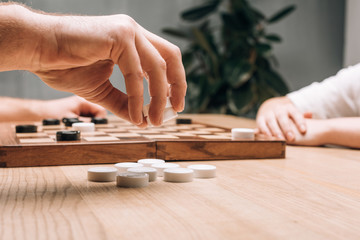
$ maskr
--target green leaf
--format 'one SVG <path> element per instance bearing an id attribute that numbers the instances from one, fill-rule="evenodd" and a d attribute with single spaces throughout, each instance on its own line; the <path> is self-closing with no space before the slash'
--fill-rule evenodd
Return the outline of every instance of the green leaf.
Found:
<path id="1" fill-rule="evenodd" d="M 244 114 L 252 108 L 254 104 L 254 93 L 252 87 L 252 83 L 248 82 L 240 88 L 236 89 L 230 89 L 227 91 L 228 107 L 233 114 L 238 115 Z"/>
<path id="2" fill-rule="evenodd" d="M 270 41 L 280 43 L 282 40 L 280 36 L 276 34 L 269 34 L 265 36 L 265 40 L 266 39 Z"/>
<path id="3" fill-rule="evenodd" d="M 267 20 L 268 23 L 274 23 L 280 20 L 288 15 L 296 9 L 295 5 L 292 5 L 288 6 L 276 13 Z"/>
<path id="4" fill-rule="evenodd" d="M 162 29 L 162 32 L 169 35 L 176 37 L 177 37 L 189 40 L 190 38 L 191 40 L 191 38 L 190 34 L 184 31 L 179 29 L 169 28 L 166 28 Z"/>
<path id="5" fill-rule="evenodd" d="M 196 41 L 203 50 L 208 54 L 205 56 L 211 59 L 210 65 L 211 63 L 211 65 L 207 67 L 210 67 L 212 72 L 217 72 L 219 67 L 219 63 L 217 55 L 217 53 L 213 47 L 217 47 L 216 46 L 213 42 L 213 40 L 212 35 L 207 35 L 199 29 L 197 28 L 193 28 L 193 31 Z"/>
<path id="6" fill-rule="evenodd" d="M 234 88 L 238 88 L 242 86 L 244 84 L 250 79 L 252 70 L 252 65 L 247 61 L 242 61 L 238 59 L 234 59 L 231 61 L 229 61 L 225 64 L 224 69 L 225 73 L 224 76 L 225 76 L 228 83 Z"/>
<path id="7" fill-rule="evenodd" d="M 258 72 L 263 81 L 265 81 L 268 85 L 270 87 L 275 90 L 275 91 L 281 95 L 284 95 L 288 93 L 289 91 L 289 89 L 287 85 L 280 75 L 274 71 L 270 69 L 267 70 L 263 69 L 258 69 Z"/>
<path id="8" fill-rule="evenodd" d="M 263 20 L 265 19 L 265 15 L 261 13 L 261 12 L 254 8 L 250 9 L 252 10 L 254 14 L 258 19 Z"/>
<path id="9" fill-rule="evenodd" d="M 190 21 L 195 21 L 199 20 L 204 17 L 213 12 L 216 10 L 221 1 L 219 0 L 213 0 L 206 2 L 204 5 L 193 8 L 185 11 L 181 13 L 181 17 L 185 20 Z"/>
<path id="10" fill-rule="evenodd" d="M 271 45 L 264 43 L 258 43 L 255 48 L 256 48 L 256 50 L 259 54 L 260 55 L 265 55 L 270 51 L 271 51 L 272 48 Z"/>

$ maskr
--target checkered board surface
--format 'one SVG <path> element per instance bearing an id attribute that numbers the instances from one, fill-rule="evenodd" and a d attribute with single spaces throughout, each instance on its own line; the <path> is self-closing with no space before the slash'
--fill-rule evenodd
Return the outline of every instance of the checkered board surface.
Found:
<path id="1" fill-rule="evenodd" d="M 12 124 L 7 127 L 7 131 L 0 135 L 0 167 L 25 166 L 58 165 L 104 163 L 113 163 L 127 161 L 135 161 L 142 158 L 160 158 L 166 160 L 212 160 L 266 158 L 285 158 L 285 142 L 277 140 L 256 139 L 252 141 L 231 141 L 231 129 L 201 123 L 183 124 L 175 124 L 175 120 L 166 123 L 160 127 L 152 127 L 141 129 L 123 120 L 116 118 L 111 118 L 108 124 L 101 125 L 97 124 L 95 132 L 81 132 L 81 141 L 56 141 L 56 132 L 60 130 L 72 130 L 72 127 L 66 127 L 62 124 L 58 126 L 43 126 L 39 123 L 35 123 L 38 127 L 38 133 L 15 133 L 16 124 Z"/>
<path id="2" fill-rule="evenodd" d="M 216 140 L 231 140 L 231 133 L 229 129 L 227 129 L 201 124 L 186 124 L 176 125 L 173 123 L 168 123 L 160 127 L 150 127 L 145 129 L 141 129 L 126 122 L 118 119 L 117 122 L 113 122 L 109 124 L 100 125 L 96 125 L 96 132 L 81 132 L 81 143 L 107 142 L 136 141 L 170 140 L 193 140 L 197 139 Z M 70 127 L 65 127 L 64 125 L 56 126 L 43 126 L 39 125 L 37 133 L 17 133 L 16 136 L 19 144 L 47 144 L 52 143 L 56 144 L 56 132 L 60 130 L 74 130 Z"/>

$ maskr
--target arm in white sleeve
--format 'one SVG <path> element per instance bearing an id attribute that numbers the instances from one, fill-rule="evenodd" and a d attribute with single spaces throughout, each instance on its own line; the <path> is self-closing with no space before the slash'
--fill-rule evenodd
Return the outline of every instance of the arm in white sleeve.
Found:
<path id="1" fill-rule="evenodd" d="M 334 76 L 326 79 L 320 83 L 317 82 L 287 95 L 287 96 L 300 111 L 305 112 L 312 112 L 314 118 L 325 118 L 348 117 L 360 116 L 360 64 L 341 70 Z"/>

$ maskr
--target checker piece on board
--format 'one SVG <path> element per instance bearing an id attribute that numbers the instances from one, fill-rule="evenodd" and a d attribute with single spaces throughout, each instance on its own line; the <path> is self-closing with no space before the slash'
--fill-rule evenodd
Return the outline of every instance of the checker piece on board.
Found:
<path id="1" fill-rule="evenodd" d="M 176 120 L 176 124 L 192 124 L 192 119 L 184 118 L 177 118 Z"/>
<path id="2" fill-rule="evenodd" d="M 56 140 L 59 141 L 79 141 L 80 139 L 80 131 L 57 131 L 56 134 Z"/>
<path id="3" fill-rule="evenodd" d="M 84 121 L 81 121 L 77 118 L 64 118 L 63 117 L 62 122 L 66 125 L 64 126 L 71 127 L 73 123 L 77 123 L 82 122 Z"/>
<path id="4" fill-rule="evenodd" d="M 17 125 L 16 128 L 16 133 L 36 133 L 37 131 L 37 126 L 35 125 Z"/>
<path id="5" fill-rule="evenodd" d="M 97 124 L 108 124 L 108 119 L 105 118 L 93 117 L 91 120 L 92 123 Z"/>
<path id="6" fill-rule="evenodd" d="M 170 101 L 170 99 L 168 96 L 165 108 L 163 114 L 163 122 L 166 122 L 172 119 L 177 117 L 178 115 L 176 111 L 174 110 Z M 149 116 L 149 112 L 150 104 L 148 104 L 144 106 L 143 110 L 143 114 L 146 119 L 147 117 L 147 120 L 150 127 L 152 125 L 148 118 Z"/>
<path id="7" fill-rule="evenodd" d="M 95 130 L 95 124 L 93 123 L 88 123 L 80 122 L 76 122 L 78 123 L 73 123 L 72 126 L 73 129 L 76 130 L 83 132 L 94 132 Z"/>
<path id="8" fill-rule="evenodd" d="M 45 126 L 61 125 L 60 124 L 60 120 L 58 119 L 45 119 L 42 121 L 42 125 Z"/>

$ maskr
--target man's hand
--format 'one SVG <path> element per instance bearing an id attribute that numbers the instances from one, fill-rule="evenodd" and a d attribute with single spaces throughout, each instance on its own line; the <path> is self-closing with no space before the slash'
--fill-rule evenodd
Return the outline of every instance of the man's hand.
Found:
<path id="1" fill-rule="evenodd" d="M 273 98 L 266 101 L 262 104 L 257 114 L 257 118 L 256 119 L 259 132 L 269 136 L 274 136 L 281 139 L 286 139 L 289 143 L 295 140 L 297 136 L 304 134 L 307 132 L 306 122 L 304 116 L 301 112 L 297 110 L 290 100 L 286 97 L 280 97 L 276 98 Z M 311 113 L 306 113 L 305 117 L 310 117 Z"/>
<path id="2" fill-rule="evenodd" d="M 85 16 L 61 16 L 39 13 L 17 6 L 17 9 L 3 19 L 11 19 L 17 23 L 12 39 L 21 36 L 22 42 L 13 47 L 22 46 L 17 52 L 14 48 L 16 61 L 23 64 L 16 69 L 29 70 L 37 75 L 48 85 L 59 90 L 71 92 L 88 100 L 103 106 L 122 118 L 126 119 L 139 126 L 146 126 L 146 122 L 143 117 L 142 111 L 143 105 L 143 77 L 147 78 L 149 82 L 149 91 L 152 98 L 150 103 L 149 116 L 152 123 L 159 126 L 162 122 L 162 117 L 168 95 L 175 111 L 182 111 L 184 107 L 184 99 L 186 91 L 185 71 L 182 64 L 180 50 L 174 45 L 144 29 L 128 16 L 124 15 L 100 16 L 91 17 Z M 118 65 L 125 78 L 126 94 L 113 87 L 109 80 L 113 70 L 114 65 Z"/>

